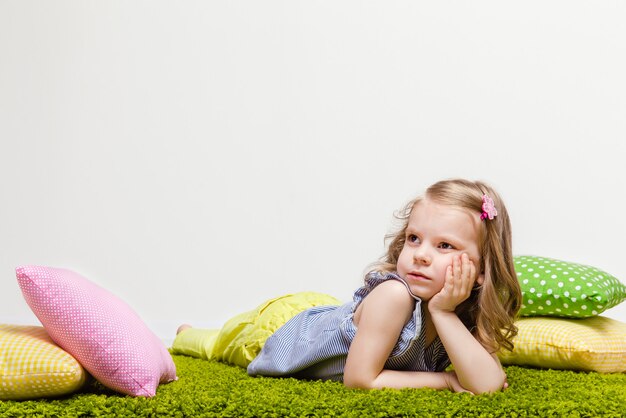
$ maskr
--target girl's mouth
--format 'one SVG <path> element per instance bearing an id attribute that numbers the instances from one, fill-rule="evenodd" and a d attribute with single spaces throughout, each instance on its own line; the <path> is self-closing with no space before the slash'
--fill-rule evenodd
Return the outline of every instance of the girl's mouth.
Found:
<path id="1" fill-rule="evenodd" d="M 407 277 L 413 279 L 411 280 L 420 281 L 428 281 L 432 280 L 428 277 L 418 272 L 411 272 L 407 274 Z"/>

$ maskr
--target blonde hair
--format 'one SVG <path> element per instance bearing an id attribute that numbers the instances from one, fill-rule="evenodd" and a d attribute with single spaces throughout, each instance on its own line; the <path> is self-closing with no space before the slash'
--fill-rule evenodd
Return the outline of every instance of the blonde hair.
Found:
<path id="1" fill-rule="evenodd" d="M 473 182 L 462 179 L 451 179 L 435 183 L 426 190 L 425 197 L 437 203 L 464 209 L 474 213 L 482 214 L 482 196 L 486 194 L 493 199 L 497 214 L 495 218 L 481 221 L 479 234 L 480 272 L 485 276 L 482 285 L 476 285 L 468 298 L 456 308 L 456 312 L 465 325 L 483 345 L 493 352 L 503 349 L 513 350 L 512 338 L 518 333 L 514 321 L 520 308 L 522 297 L 513 262 L 511 228 L 508 213 L 499 194 L 487 184 L 479 181 Z M 398 259 L 405 243 L 407 226 L 410 214 L 416 203 L 421 201 L 424 197 L 418 197 L 410 202 L 395 215 L 401 222 L 401 228 L 396 232 L 386 236 L 386 241 L 390 240 L 387 251 L 380 261 L 372 265 L 370 269 L 385 272 L 396 271 Z"/>

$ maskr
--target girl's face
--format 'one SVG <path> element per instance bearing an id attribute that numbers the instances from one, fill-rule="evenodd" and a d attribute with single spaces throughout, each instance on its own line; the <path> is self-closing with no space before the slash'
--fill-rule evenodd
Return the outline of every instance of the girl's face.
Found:
<path id="1" fill-rule="evenodd" d="M 398 274 L 407 282 L 412 293 L 426 302 L 440 291 L 443 286 L 447 267 L 452 265 L 454 256 L 466 253 L 478 271 L 480 264 L 480 260 L 478 244 L 479 230 L 481 221 L 479 215 L 471 213 L 467 210 L 439 204 L 425 198 L 415 205 L 410 215 L 405 238 L 405 243 L 398 260 L 397 267 Z"/>

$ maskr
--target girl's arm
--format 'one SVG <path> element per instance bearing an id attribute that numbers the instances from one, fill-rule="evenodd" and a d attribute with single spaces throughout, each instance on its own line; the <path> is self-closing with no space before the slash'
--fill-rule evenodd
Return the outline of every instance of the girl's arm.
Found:
<path id="1" fill-rule="evenodd" d="M 474 282 L 475 271 L 474 265 L 464 253 L 461 258 L 455 257 L 452 265 L 448 270 L 443 289 L 429 301 L 428 306 L 432 321 L 453 365 L 460 384 L 467 390 L 476 394 L 496 391 L 502 389 L 506 378 L 505 374 L 496 355 L 488 352 L 486 348 L 480 344 L 466 328 L 454 311 L 455 307 L 469 296 Z"/>
<path id="2" fill-rule="evenodd" d="M 387 388 L 428 387 L 438 389 L 451 389 L 462 390 L 454 373 L 411 372 L 407 371 L 384 370 L 384 365 L 397 341 L 404 326 L 410 319 L 415 305 L 414 299 L 409 295 L 404 284 L 395 280 L 389 280 L 377 286 L 362 302 L 354 317 L 357 332 L 350 347 L 344 372 L 344 384 L 349 387 L 362 388 Z"/>

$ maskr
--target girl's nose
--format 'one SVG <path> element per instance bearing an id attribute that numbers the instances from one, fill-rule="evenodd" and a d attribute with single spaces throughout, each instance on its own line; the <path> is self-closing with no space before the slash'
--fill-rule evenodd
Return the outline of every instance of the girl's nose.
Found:
<path id="1" fill-rule="evenodd" d="M 414 254 L 414 260 L 419 264 L 425 265 L 429 265 L 432 261 L 430 256 L 424 249 L 420 248 L 421 249 L 416 250 Z"/>

